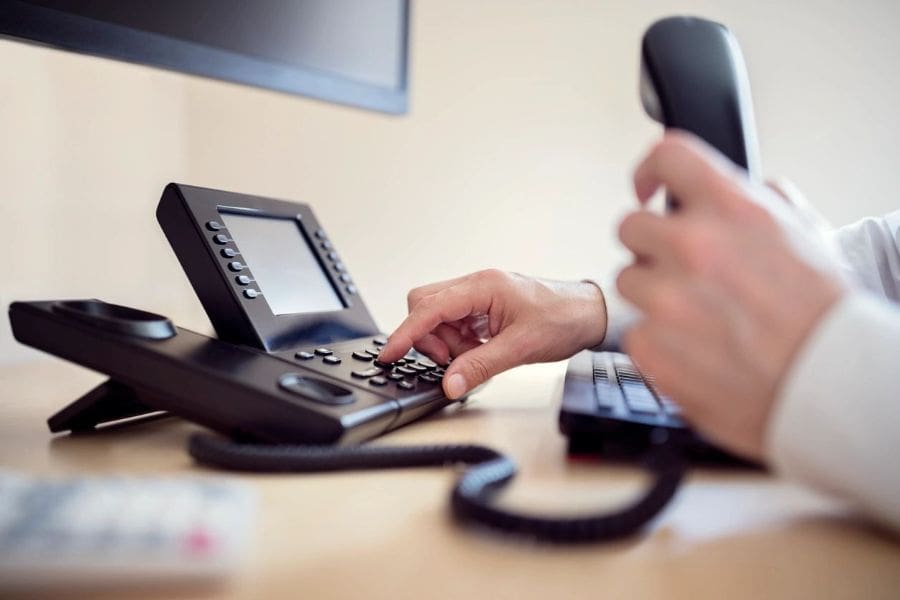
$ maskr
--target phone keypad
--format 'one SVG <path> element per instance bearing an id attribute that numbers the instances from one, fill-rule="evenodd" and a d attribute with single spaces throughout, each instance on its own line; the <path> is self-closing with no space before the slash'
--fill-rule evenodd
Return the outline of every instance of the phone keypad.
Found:
<path id="1" fill-rule="evenodd" d="M 306 366 L 341 379 L 354 380 L 358 383 L 367 383 L 374 387 L 398 390 L 405 396 L 414 392 L 424 392 L 428 390 L 438 390 L 446 368 L 417 353 L 412 352 L 394 362 L 386 363 L 376 359 L 382 347 L 388 340 L 383 336 L 377 336 L 370 340 L 342 342 L 332 347 L 319 347 L 314 349 L 297 351 L 293 355 L 294 360 L 302 363 Z M 339 367 L 346 362 L 346 367 Z"/>

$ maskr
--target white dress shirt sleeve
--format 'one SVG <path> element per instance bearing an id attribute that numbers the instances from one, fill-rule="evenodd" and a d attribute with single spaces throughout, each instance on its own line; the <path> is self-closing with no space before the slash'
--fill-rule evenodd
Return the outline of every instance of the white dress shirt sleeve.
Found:
<path id="1" fill-rule="evenodd" d="M 897 378 L 900 373 L 900 309 L 896 303 L 900 298 L 900 210 L 882 218 L 868 218 L 830 233 L 830 237 L 840 253 L 844 269 L 856 285 L 822 320 L 795 359 L 773 410 L 767 433 L 767 455 L 774 468 L 787 476 L 851 500 L 871 517 L 900 530 L 900 470 L 893 463 L 900 454 L 900 398 L 897 391 Z"/>
<path id="2" fill-rule="evenodd" d="M 849 500 L 872 518 L 900 530 L 900 468 L 895 464 L 900 453 L 900 399 L 897 392 L 898 368 L 900 364 L 900 308 L 864 292 L 850 292 L 828 313 L 804 345 L 792 366 L 773 409 L 767 432 L 766 450 L 769 461 L 776 471 L 788 477 Z"/>

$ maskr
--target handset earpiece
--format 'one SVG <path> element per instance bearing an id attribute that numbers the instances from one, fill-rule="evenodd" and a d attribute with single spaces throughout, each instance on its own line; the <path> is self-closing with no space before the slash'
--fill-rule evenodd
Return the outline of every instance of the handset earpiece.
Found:
<path id="1" fill-rule="evenodd" d="M 752 179 L 759 177 L 758 149 L 748 76 L 741 51 L 733 34 L 724 26 L 716 22 L 694 17 L 670 17 L 655 22 L 644 34 L 642 45 L 640 92 L 641 101 L 648 115 L 668 128 L 677 128 L 697 135 L 745 170 Z"/>

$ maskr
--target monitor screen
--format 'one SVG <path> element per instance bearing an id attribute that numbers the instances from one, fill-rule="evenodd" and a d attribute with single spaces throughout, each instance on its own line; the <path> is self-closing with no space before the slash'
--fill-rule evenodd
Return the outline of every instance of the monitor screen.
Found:
<path id="1" fill-rule="evenodd" d="M 297 220 L 240 214 L 222 211 L 220 215 L 245 263 L 254 275 L 257 284 L 272 311 L 276 315 L 333 311 L 342 310 L 345 306 L 303 234 Z"/>
<path id="2" fill-rule="evenodd" d="M 408 0 L 156 0 L 149 2 L 124 2 L 120 0 L 13 0 L 0 3 L 0 33 L 46 43 L 64 48 L 139 62 L 392 112 L 405 111 Z"/>

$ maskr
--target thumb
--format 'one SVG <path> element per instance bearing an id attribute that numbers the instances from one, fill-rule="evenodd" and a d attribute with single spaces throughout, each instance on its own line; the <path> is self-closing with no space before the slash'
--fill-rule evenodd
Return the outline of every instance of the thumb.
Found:
<path id="1" fill-rule="evenodd" d="M 509 332 L 505 335 L 501 334 L 478 346 L 461 354 L 454 359 L 445 374 L 443 386 L 445 394 L 452 399 L 458 399 L 473 388 L 483 383 L 493 376 L 518 365 L 523 362 L 517 358 L 522 354 L 510 340 Z"/>

